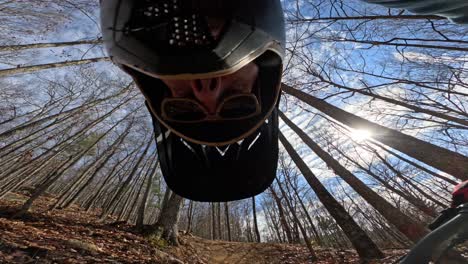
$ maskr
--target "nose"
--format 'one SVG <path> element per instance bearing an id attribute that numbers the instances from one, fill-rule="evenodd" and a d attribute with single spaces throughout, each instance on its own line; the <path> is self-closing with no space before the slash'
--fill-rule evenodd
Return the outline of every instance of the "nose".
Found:
<path id="1" fill-rule="evenodd" d="M 191 80 L 191 86 L 194 95 L 197 100 L 205 107 L 209 114 L 215 114 L 218 104 L 218 100 L 222 93 L 222 82 L 220 77 L 216 77 L 218 78 L 202 79 Z"/>

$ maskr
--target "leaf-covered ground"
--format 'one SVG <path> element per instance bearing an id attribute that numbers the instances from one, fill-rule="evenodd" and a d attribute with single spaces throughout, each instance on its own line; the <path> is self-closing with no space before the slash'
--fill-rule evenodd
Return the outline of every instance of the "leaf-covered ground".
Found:
<path id="1" fill-rule="evenodd" d="M 248 264 L 255 263 L 311 263 L 307 249 L 303 246 L 265 243 L 248 243 L 206 240 L 189 234 L 180 236 L 181 247 L 167 247 L 156 246 L 134 231 L 132 227 L 127 225 L 117 225 L 98 223 L 95 215 L 86 213 L 74 206 L 68 209 L 46 212 L 46 208 L 54 201 L 49 197 L 41 198 L 35 205 L 34 210 L 25 217 L 20 219 L 9 219 L 15 210 L 25 199 L 23 195 L 13 194 L 0 201 L 0 263 L 191 263 L 244 263 Z M 350 250 L 317 249 L 320 261 L 314 263 L 360 263 L 356 253 Z M 385 259 L 375 263 L 392 263 L 405 252 L 400 250 L 386 251 L 389 256 Z"/>

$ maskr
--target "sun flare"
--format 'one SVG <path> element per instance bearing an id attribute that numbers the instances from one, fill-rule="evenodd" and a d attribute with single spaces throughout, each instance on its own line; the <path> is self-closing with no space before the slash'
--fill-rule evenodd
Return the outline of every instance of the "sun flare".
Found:
<path id="1" fill-rule="evenodd" d="M 351 138 L 355 140 L 360 141 L 366 140 L 371 138 L 373 134 L 372 133 L 372 132 L 366 129 L 355 129 L 350 132 L 350 134 Z"/>

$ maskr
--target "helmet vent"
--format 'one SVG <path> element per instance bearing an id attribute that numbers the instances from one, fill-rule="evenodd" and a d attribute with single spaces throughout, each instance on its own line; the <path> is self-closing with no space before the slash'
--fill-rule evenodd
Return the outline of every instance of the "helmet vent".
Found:
<path id="1" fill-rule="evenodd" d="M 212 43 L 212 38 L 210 38 L 210 34 L 207 33 L 206 26 L 206 22 L 197 15 L 193 14 L 189 16 L 176 16 L 172 18 L 172 23 L 168 24 L 170 37 L 169 38 L 169 44 L 173 46 L 181 47 L 200 46 L 210 46 Z"/>
<path id="2" fill-rule="evenodd" d="M 185 49 L 191 50 L 194 49 L 211 49 L 215 43 L 214 39 L 210 32 L 206 17 L 197 13 L 191 8 L 183 6 L 190 4 L 179 0 L 146 0 L 142 1 L 136 1 L 132 14 L 123 31 L 128 35 L 132 35 L 144 43 L 149 46 L 163 48 L 176 48 L 178 52 Z"/>

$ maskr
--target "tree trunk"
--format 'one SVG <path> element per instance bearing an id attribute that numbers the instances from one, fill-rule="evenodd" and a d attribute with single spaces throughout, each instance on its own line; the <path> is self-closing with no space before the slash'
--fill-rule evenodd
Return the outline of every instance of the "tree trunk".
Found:
<path id="1" fill-rule="evenodd" d="M 56 203 L 52 208 L 61 207 L 68 207 L 72 205 L 77 199 L 85 189 L 85 188 L 89 186 L 95 177 L 115 153 L 120 145 L 129 133 L 133 123 L 132 121 L 127 127 L 124 131 L 104 153 L 92 164 L 82 173 L 83 179 L 77 179 L 76 185 L 71 185 L 69 194 L 72 194 L 74 190 L 84 178 L 89 172 L 93 171 L 85 183 L 81 186 L 79 190 L 69 198 L 66 192 L 58 199 Z"/>
<path id="2" fill-rule="evenodd" d="M 228 202 L 224 202 L 225 216 L 226 221 L 226 225 L 228 237 L 228 241 L 232 241 L 231 233 L 230 220 L 229 215 L 229 211 Z"/>
<path id="3" fill-rule="evenodd" d="M 70 115 L 61 119 L 57 119 L 49 124 L 31 133 L 30 133 L 23 137 L 0 148 L 0 159 L 8 156 L 12 153 L 36 140 L 44 136 L 40 134 L 35 137 L 34 136 L 40 132 L 45 131 L 49 128 L 59 124 L 63 123 L 74 115 Z M 63 132 L 68 131 L 73 126 L 77 126 L 74 122 L 73 124 L 69 124 L 64 128 L 62 130 Z M 46 132 L 51 135 L 55 130 L 60 128 L 60 126 L 57 126 Z M 48 141 L 47 138 L 44 143 Z"/>
<path id="4" fill-rule="evenodd" d="M 93 181 L 98 174 L 104 167 L 110 159 L 114 155 L 116 151 L 118 146 L 120 146 L 120 145 L 128 133 L 131 126 L 129 126 L 127 131 L 123 133 L 119 139 L 117 139 L 113 146 L 111 148 L 110 152 L 105 158 L 105 159 L 100 162 L 97 167 L 92 174 L 88 179 L 81 187 L 63 206 L 63 207 L 67 208 L 73 204 L 84 191 Z"/>
<path id="5" fill-rule="evenodd" d="M 173 245 L 177 246 L 179 245 L 178 238 L 178 227 L 177 227 L 179 219 L 181 207 L 183 203 L 183 198 L 173 192 L 171 196 L 167 201 L 167 204 L 163 205 L 163 208 L 159 216 L 157 223 L 152 226 L 149 232 L 149 236 L 153 239 L 163 239 L 167 241 Z"/>
<path id="6" fill-rule="evenodd" d="M 40 155 L 35 157 L 29 162 L 30 166 L 26 166 L 18 170 L 12 168 L 2 172 L 0 176 L 5 175 L 12 179 L 8 183 L 3 185 L 0 191 L 0 198 L 7 194 L 9 192 L 20 186 L 25 182 L 29 180 L 33 177 L 44 168 L 51 161 L 60 154 L 64 151 L 67 142 L 69 142 L 68 146 L 78 139 L 93 127 L 102 121 L 112 113 L 112 112 L 117 110 L 119 106 L 118 106 L 101 117 L 93 121 L 89 124 L 75 133 L 71 136 L 57 144 Z M 50 152 L 55 151 L 56 152 L 48 157 L 47 156 Z M 46 159 L 41 160 L 44 156 Z M 122 119 L 123 121 L 128 115 Z"/>
<path id="7" fill-rule="evenodd" d="M 216 223 L 215 210 L 215 206 L 214 202 L 211 202 L 211 225 L 211 238 L 212 240 L 216 240 L 217 239 L 216 234 Z"/>
<path id="8" fill-rule="evenodd" d="M 187 222 L 186 233 L 190 233 L 192 232 L 193 208 L 193 202 L 191 199 L 189 202 L 187 213 Z"/>
<path id="9" fill-rule="evenodd" d="M 342 38 L 324 38 L 326 39 L 322 39 L 322 40 L 334 42 L 347 42 L 363 44 L 367 44 L 373 46 L 383 46 L 404 47 L 411 47 L 425 49 L 432 49 L 452 51 L 457 51 L 468 52 L 468 47 L 456 46 L 431 45 L 425 44 L 414 44 L 408 43 L 407 43 L 406 39 L 404 43 L 393 43 L 386 41 L 365 40 L 361 40 Z M 451 41 L 449 40 L 443 40 L 449 42 Z M 437 40 L 433 40 L 431 41 L 435 41 Z"/>
<path id="10" fill-rule="evenodd" d="M 284 231 L 285 231 L 287 240 L 288 240 L 288 243 L 293 243 L 292 233 L 291 232 L 290 227 L 287 220 L 286 219 L 284 212 L 283 205 L 282 207 L 281 201 L 273 188 L 270 187 L 269 189 L 274 199 L 277 206 L 280 220 L 282 226 Z"/>
<path id="11" fill-rule="evenodd" d="M 39 186 L 35 189 L 33 193 L 25 203 L 24 203 L 16 214 L 12 218 L 19 218 L 24 216 L 29 210 L 33 204 L 35 200 L 37 200 L 61 175 L 63 171 L 70 167 L 70 160 L 72 159 L 72 155 L 65 160 L 61 162 L 59 166 L 55 168 L 53 172 L 46 176 L 46 180 Z M 83 151 L 77 158 L 81 158 L 84 153 Z"/>
<path id="12" fill-rule="evenodd" d="M 30 121 L 22 124 L 16 127 L 10 129 L 0 134 L 0 140 L 1 140 L 26 129 L 28 129 L 52 120 L 58 118 L 62 117 L 65 115 L 69 114 L 73 116 L 76 113 L 82 113 L 87 110 L 95 106 L 112 98 L 117 97 L 121 95 L 129 89 L 133 83 L 131 83 L 128 85 L 118 93 L 102 98 L 94 100 L 68 110 L 62 111 L 58 113 L 36 120 Z M 110 111 L 96 120 L 101 120 L 111 114 L 130 101 L 135 96 L 132 96 L 123 102 L 119 104 Z"/>
<path id="13" fill-rule="evenodd" d="M 63 175 L 63 173 L 79 161 L 82 157 L 84 155 L 89 151 L 102 139 L 106 136 L 117 126 L 124 120 L 128 117 L 127 116 L 122 119 L 114 124 L 114 125 L 101 135 L 100 134 L 99 138 L 85 149 L 81 151 L 74 157 L 70 156 L 70 163 L 64 163 L 65 168 L 60 168 L 60 170 L 55 172 L 55 174 L 47 178 L 44 183 L 37 187 L 34 193 L 23 205 L 20 210 L 16 215 L 20 217 L 29 210 L 35 200 L 40 196 L 54 183 Z"/>
<path id="14" fill-rule="evenodd" d="M 217 221 L 218 225 L 217 226 L 218 238 L 221 240 L 223 240 L 223 238 L 221 224 L 221 205 L 218 201 L 218 203 L 216 203 L 217 215 Z"/>
<path id="15" fill-rule="evenodd" d="M 379 99 L 388 103 L 401 106 L 411 110 L 417 113 L 423 113 L 432 116 L 436 117 L 462 125 L 462 127 L 468 128 L 468 120 L 463 119 L 435 111 L 410 104 L 391 98 L 387 97 L 367 91 L 363 89 L 357 89 L 342 85 L 326 79 L 322 76 L 313 72 L 312 74 L 324 82 L 332 85 L 339 88 L 364 95 Z M 453 110 L 451 111 L 457 113 L 455 114 L 466 115 L 462 112 Z"/>
<path id="16" fill-rule="evenodd" d="M 384 258 L 383 254 L 375 244 L 369 237 L 344 209 L 342 205 L 335 200 L 335 199 L 322 184 L 312 172 L 286 139 L 280 131 L 279 137 L 282 144 L 311 187 L 313 189 L 317 196 L 324 206 L 336 221 L 355 248 L 361 258 L 367 259 Z"/>
<path id="17" fill-rule="evenodd" d="M 252 203 L 253 217 L 254 227 L 256 238 L 256 242 L 260 243 L 261 241 L 260 233 L 259 231 L 257 217 L 256 209 L 255 196 L 253 196 L 252 199 Z"/>
<path id="18" fill-rule="evenodd" d="M 415 162 L 408 159 L 399 154 L 398 154 L 387 147 L 381 145 L 381 144 L 374 142 L 370 142 L 375 145 L 389 153 L 398 158 L 402 160 L 416 168 L 425 172 L 431 175 L 447 182 L 453 185 L 457 185 L 459 183 L 447 177 L 433 171 L 432 171 L 425 167 L 420 165 Z"/>
<path id="19" fill-rule="evenodd" d="M 402 133 L 398 131 L 379 125 L 347 112 L 324 101 L 286 85 L 282 84 L 283 91 L 291 95 L 296 97 L 329 116 L 338 121 L 356 129 L 363 128 L 372 130 L 374 139 L 384 144 L 418 160 L 440 170 L 448 173 L 461 180 L 468 180 L 468 158 L 460 154 L 437 146 Z M 431 155 L 426 154 L 431 152 Z"/>
<path id="20" fill-rule="evenodd" d="M 94 162 L 90 162 L 78 176 L 72 179 L 69 181 L 73 181 L 71 185 L 63 191 L 56 201 L 50 208 L 50 210 L 52 210 L 56 208 L 58 208 L 62 209 L 66 202 L 73 198 L 74 196 L 77 192 L 78 187 L 84 180 L 88 175 L 88 173 L 94 169 L 96 167 L 100 160 L 100 158 L 98 158 L 93 161 Z"/>
<path id="21" fill-rule="evenodd" d="M 297 225 L 301 232 L 304 239 L 304 241 L 311 255 L 311 261 L 315 261 L 317 260 L 317 256 L 313 248 L 306 231 L 305 230 L 296 213 L 290 201 L 286 197 L 286 193 L 282 187 L 280 182 L 279 182 L 277 178 L 276 181 L 281 192 L 283 197 L 285 198 L 287 207 L 288 207 L 293 217 L 294 223 Z"/>
<path id="22" fill-rule="evenodd" d="M 357 162 L 353 160 L 340 150 L 338 148 L 334 147 L 334 149 L 340 153 L 341 155 L 354 164 L 384 186 L 384 187 L 397 194 L 405 199 L 410 203 L 427 215 L 433 217 L 437 216 L 437 213 L 431 208 L 427 207 L 427 205 L 421 199 L 414 197 L 411 195 L 392 186 L 385 180 L 380 177 L 371 171 L 370 168 L 366 168 Z"/>
<path id="23" fill-rule="evenodd" d="M 288 19 L 287 23 L 293 23 L 291 24 L 300 23 L 320 22 L 335 21 L 361 20 L 420 20 L 425 20 L 429 19 L 436 20 L 444 20 L 445 18 L 440 16 L 430 15 L 366 15 L 360 16 L 347 16 L 339 17 L 341 16 L 331 17 L 307 18 L 300 18 Z"/>
<path id="24" fill-rule="evenodd" d="M 138 155 L 136 155 L 131 159 L 126 162 L 125 161 L 130 158 L 134 154 L 142 147 L 144 146 L 144 142 L 136 148 L 130 153 L 125 156 L 124 158 L 120 159 L 108 174 L 99 186 L 98 190 L 94 193 L 92 197 L 85 202 L 83 207 L 85 208 L 86 212 L 90 212 L 91 208 L 98 198 L 104 191 L 105 188 L 110 186 L 112 181 L 115 178 L 119 179 L 119 175 L 125 175 L 130 169 L 136 161 Z M 126 169 L 124 169 L 128 163 L 130 166 Z M 118 165 L 121 165 L 119 169 L 117 169 Z M 115 173 L 114 175 L 114 171 L 118 171 Z"/>
<path id="25" fill-rule="evenodd" d="M 118 171 L 116 174 L 115 172 L 117 168 L 117 165 L 114 165 L 111 170 L 112 171 L 108 172 L 106 176 L 102 176 L 105 178 L 103 179 L 101 184 L 97 190 L 98 191 L 93 190 L 92 195 L 91 197 L 86 200 L 82 203 L 82 207 L 85 209 L 86 213 L 88 213 L 103 189 L 113 178 L 113 177 L 118 175 Z"/>
<path id="26" fill-rule="evenodd" d="M 136 223 L 137 228 L 141 228 L 143 227 L 145 214 L 147 203 L 151 189 L 154 175 L 155 177 L 156 175 L 157 168 L 158 166 L 158 162 L 156 162 L 152 170 L 149 174 L 149 177 L 143 198 L 138 210 L 138 217 Z"/>
<path id="27" fill-rule="evenodd" d="M 395 174 L 397 178 L 408 184 L 413 189 L 418 192 L 428 200 L 439 206 L 443 208 L 445 208 L 449 206 L 448 204 L 445 204 L 439 201 L 434 197 L 430 195 L 424 191 L 418 186 L 409 179 L 403 175 L 401 171 L 398 170 L 394 167 L 383 157 L 375 150 L 371 151 L 381 160 L 383 164 L 385 164 L 387 168 L 388 168 Z"/>
<path id="28" fill-rule="evenodd" d="M 138 215 L 138 207 L 137 205 L 140 199 L 140 196 L 143 200 L 145 198 L 144 195 L 139 195 L 142 193 L 143 188 L 145 185 L 145 181 L 147 177 L 142 177 L 142 181 L 141 184 L 138 184 L 139 186 L 138 190 L 135 189 L 135 194 L 132 194 L 133 203 L 128 203 L 132 205 L 126 208 L 126 213 L 125 211 L 124 217 L 122 217 L 123 220 L 128 223 L 133 223 L 131 219 Z M 149 176 L 148 174 L 149 166 L 145 176 Z M 144 210 L 143 212 L 143 218 L 144 216 Z M 140 204 L 144 202 L 142 200 L 142 202 Z"/>
<path id="29" fill-rule="evenodd" d="M 297 190 L 292 184 L 289 173 L 284 173 L 286 179 L 293 190 L 306 217 L 306 218 L 308 221 L 314 235 L 316 241 L 318 245 L 322 245 L 322 243 L 323 243 L 319 234 L 306 207 L 299 194 Z"/>
<path id="30" fill-rule="evenodd" d="M 141 163 L 146 155 L 150 147 L 153 143 L 154 136 L 152 136 L 143 152 L 135 165 L 124 183 L 120 186 L 116 192 L 112 197 L 109 204 L 106 208 L 103 208 L 103 210 L 99 220 L 104 221 L 107 216 L 109 211 L 115 206 L 117 201 L 123 193 L 125 189 L 129 184 L 130 183 L 137 172 Z"/>
<path id="31" fill-rule="evenodd" d="M 43 70 L 47 69 L 58 68 L 62 67 L 75 66 L 92 63 L 103 61 L 107 61 L 111 60 L 107 57 L 99 57 L 101 58 L 83 59 L 79 60 L 67 61 L 52 63 L 36 65 L 28 66 L 22 66 L 15 68 L 4 69 L 0 70 L 0 77 L 4 77 L 17 74 L 21 74 L 34 72 Z"/>
<path id="32" fill-rule="evenodd" d="M 415 243 L 429 232 L 425 229 L 422 224 L 414 221 L 397 209 L 362 182 L 324 150 L 307 135 L 281 112 L 278 112 L 281 118 L 293 131 L 297 133 L 307 146 L 311 148 L 317 156 L 318 156 L 338 175 L 344 180 L 360 195 L 380 213 L 392 224 L 396 226 L 398 230 Z"/>
<path id="33" fill-rule="evenodd" d="M 72 144 L 93 127 L 102 121 L 110 115 L 119 108 L 123 104 L 120 104 L 107 113 L 95 120 L 88 124 L 83 128 L 78 131 L 71 136 L 57 144 L 40 155 L 34 158 L 30 162 L 31 166 L 26 166 L 16 171 L 14 168 L 9 170 L 3 171 L 1 175 L 8 175 L 12 180 L 7 184 L 9 185 L 4 185 L 0 193 L 0 198 L 7 194 L 10 191 L 20 186 L 25 182 L 29 180 L 33 177 L 46 166 L 47 162 L 41 161 L 41 158 L 45 156 L 48 161 L 50 161 L 64 151 L 68 141 L 68 145 Z M 132 113 L 128 113 L 122 120 L 116 123 L 118 124 L 129 116 Z M 53 151 L 56 152 L 48 157 L 46 156 Z"/>
<path id="34" fill-rule="evenodd" d="M 96 45 L 98 44 L 102 44 L 102 40 L 100 37 L 99 39 L 87 40 L 75 41 L 67 42 L 45 43 L 36 43 L 30 44 L 16 45 L 0 46 L 0 52 L 13 51 L 17 51 L 31 49 L 44 48 L 48 48 L 61 47 L 79 45 L 92 44 Z"/>
<path id="35" fill-rule="evenodd" d="M 284 243 L 285 242 L 283 238 L 282 233 L 279 225 L 277 220 L 276 222 L 275 216 L 273 210 L 273 205 L 269 205 L 268 207 L 263 204 L 265 213 L 266 211 L 266 216 L 269 217 L 270 220 L 272 225 L 273 225 L 273 230 L 276 235 L 277 239 L 276 241 L 280 243 Z"/>
<path id="36" fill-rule="evenodd" d="M 132 211 L 135 205 L 138 200 L 140 191 L 144 185 L 144 179 L 140 182 L 140 178 L 136 178 L 130 185 L 129 190 L 122 194 L 120 201 L 116 203 L 114 209 L 111 213 L 111 215 L 117 215 L 117 222 L 127 222 L 127 217 L 128 213 Z M 143 166 L 143 170 L 145 169 Z M 132 204 L 133 201 L 133 206 Z"/>

